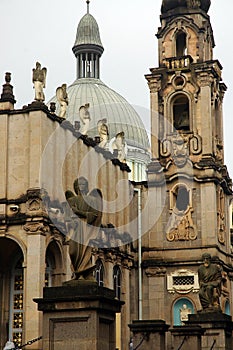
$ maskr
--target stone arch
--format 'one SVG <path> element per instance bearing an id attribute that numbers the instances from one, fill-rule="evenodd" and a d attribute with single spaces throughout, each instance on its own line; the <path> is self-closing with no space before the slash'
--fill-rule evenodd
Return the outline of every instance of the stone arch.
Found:
<path id="1" fill-rule="evenodd" d="M 22 241 L 20 241 L 14 237 L 0 237 L 0 332 L 1 336 L 0 343 L 0 348 L 3 348 L 6 340 L 11 338 L 18 346 L 22 345 L 24 325 L 23 320 L 24 304 L 25 277 L 24 273 L 26 249 Z M 17 304 L 17 310 L 15 309 Z"/>
<path id="2" fill-rule="evenodd" d="M 95 273 L 95 277 L 97 282 L 99 286 L 104 286 L 105 282 L 105 270 L 106 272 L 104 265 L 103 260 L 99 258 L 96 261 Z"/>
<path id="3" fill-rule="evenodd" d="M 60 242 L 56 240 L 52 239 L 48 244 L 46 249 L 45 256 L 46 269 L 45 270 L 45 285 L 48 286 L 59 286 L 63 282 L 64 272 L 64 258 L 62 248 Z"/>

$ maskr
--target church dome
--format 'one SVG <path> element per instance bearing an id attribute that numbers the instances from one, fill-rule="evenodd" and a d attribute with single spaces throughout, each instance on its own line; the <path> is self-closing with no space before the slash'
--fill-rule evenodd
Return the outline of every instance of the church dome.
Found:
<path id="1" fill-rule="evenodd" d="M 74 81 L 74 83 L 67 88 L 67 92 L 69 99 L 69 103 L 67 111 L 67 119 L 73 124 L 79 120 L 79 107 L 88 103 L 90 105 L 89 110 L 91 119 L 90 124 L 90 128 L 88 134 L 90 137 L 94 137 L 98 135 L 97 124 L 100 119 L 106 118 L 109 129 L 110 139 L 114 137 L 118 132 L 124 131 L 127 144 L 130 146 L 141 148 L 145 150 L 149 150 L 149 142 L 146 130 L 139 116 L 132 106 L 126 101 L 126 99 L 103 83 L 100 79 L 88 78 L 82 78 Z M 57 110 L 59 111 L 59 106 Z"/>
<path id="2" fill-rule="evenodd" d="M 126 159 L 127 163 L 135 168 L 135 173 L 145 174 L 145 170 L 150 158 L 149 150 L 150 146 L 149 139 L 146 130 L 140 117 L 132 106 L 119 94 L 102 82 L 100 78 L 100 59 L 104 49 L 101 41 L 98 24 L 93 16 L 89 12 L 89 1 L 87 1 L 88 6 L 87 12 L 81 19 L 78 26 L 75 43 L 72 49 L 77 61 L 77 78 L 66 90 L 68 97 L 68 104 L 66 114 L 66 119 L 74 125 L 80 123 L 80 107 L 89 104 L 90 122 L 88 132 L 88 136 L 94 138 L 98 135 L 97 123 L 101 120 L 105 119 L 109 130 L 109 150 L 111 147 L 111 140 L 119 133 L 124 132 L 124 136 L 127 144 L 128 153 Z M 55 95 L 49 102 L 56 102 L 56 112 L 58 116 L 60 112 L 60 107 Z M 146 177 L 141 175 L 133 179 L 136 181 L 140 181 Z"/>
<path id="3" fill-rule="evenodd" d="M 206 12 L 208 12 L 209 9 L 211 4 L 211 0 L 163 0 L 162 5 L 161 11 L 163 14 L 166 13 L 166 12 L 180 7 L 190 9 L 194 9 L 199 8 L 205 11 Z"/>

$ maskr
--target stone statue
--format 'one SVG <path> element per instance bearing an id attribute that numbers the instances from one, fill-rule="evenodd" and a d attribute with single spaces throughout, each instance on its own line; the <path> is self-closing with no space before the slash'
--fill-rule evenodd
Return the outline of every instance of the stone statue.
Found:
<path id="1" fill-rule="evenodd" d="M 221 311 L 219 302 L 219 298 L 221 293 L 221 286 L 222 276 L 220 267 L 216 264 L 211 263 L 211 255 L 205 252 L 202 256 L 203 261 L 203 265 L 199 267 L 198 272 L 198 276 L 200 288 L 199 293 L 199 298 L 204 312 L 215 311 Z"/>
<path id="2" fill-rule="evenodd" d="M 65 191 L 66 198 L 73 212 L 76 216 L 77 221 L 77 225 L 74 226 L 74 230 L 70 236 L 69 247 L 69 252 L 74 274 L 74 279 L 93 279 L 93 272 L 95 265 L 93 265 L 91 260 L 92 256 L 92 247 L 88 245 L 90 241 L 96 238 L 99 232 L 102 218 L 102 192 L 96 188 L 89 193 L 87 178 L 80 177 L 74 181 L 74 188 L 76 195 L 75 195 L 70 191 Z"/>
<path id="3" fill-rule="evenodd" d="M 115 151 L 117 151 L 117 157 L 121 162 L 125 163 L 126 161 L 127 145 L 125 141 L 124 132 L 120 132 L 116 135 L 114 140 L 112 144 L 113 153 Z"/>
<path id="4" fill-rule="evenodd" d="M 60 105 L 60 110 L 59 117 L 66 119 L 66 114 L 68 103 L 68 97 L 67 92 L 66 90 L 67 86 L 66 84 L 62 84 L 62 86 L 57 88 L 56 91 L 56 96 L 58 101 Z"/>
<path id="5" fill-rule="evenodd" d="M 183 304 L 182 308 L 180 308 L 180 320 L 182 325 L 185 325 L 185 321 L 188 321 L 188 315 L 192 313 L 191 309 L 189 308 L 188 308 L 186 304 Z"/>
<path id="6" fill-rule="evenodd" d="M 36 62 L 36 68 L 33 68 L 33 75 L 32 80 L 34 85 L 35 91 L 35 100 L 43 102 L 45 99 L 44 93 L 43 92 L 43 88 L 45 88 L 46 78 L 47 73 L 47 69 L 44 67 L 45 68 L 41 68 L 41 64 L 38 62 Z"/>
<path id="7" fill-rule="evenodd" d="M 99 147 L 104 148 L 106 148 L 108 141 L 109 137 L 109 133 L 107 124 L 107 120 L 105 119 L 101 119 L 103 120 L 99 120 L 97 124 L 97 128 L 99 133 L 100 140 Z"/>
<path id="8" fill-rule="evenodd" d="M 91 121 L 89 110 L 89 104 L 85 104 L 85 105 L 80 107 L 79 111 L 80 121 L 81 122 L 80 133 L 84 135 L 87 135 L 89 129 L 90 119 Z"/>

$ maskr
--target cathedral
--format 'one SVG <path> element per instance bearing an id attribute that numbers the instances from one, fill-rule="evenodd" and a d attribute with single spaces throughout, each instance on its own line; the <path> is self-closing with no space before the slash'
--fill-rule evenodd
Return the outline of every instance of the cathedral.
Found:
<path id="1" fill-rule="evenodd" d="M 188 348 L 206 350 L 217 344 L 216 349 L 230 349 L 233 328 L 229 328 L 232 312 L 232 289 L 233 261 L 230 208 L 232 197 L 232 184 L 224 160 L 223 117 L 223 100 L 227 88 L 222 79 L 222 64 L 213 57 L 214 35 L 208 13 L 211 0 L 161 0 L 160 26 L 156 34 L 158 42 L 158 67 L 151 68 L 145 76 L 150 97 L 151 132 L 150 141 L 140 116 L 125 99 L 101 80 L 101 57 L 104 51 L 98 24 L 90 12 L 88 0 L 86 13 L 79 21 L 73 51 L 76 62 L 76 79 L 68 87 L 64 84 L 56 89 L 56 95 L 46 102 L 43 90 L 48 70 L 37 61 L 32 71 L 35 99 L 21 109 L 15 109 L 14 89 L 11 83 L 11 73 L 6 72 L 0 100 L 1 167 L 0 192 L 0 348 L 13 349 L 10 344 L 31 350 L 47 349 L 43 342 L 44 332 L 42 311 L 38 311 L 37 300 L 43 297 L 43 291 L 63 285 L 75 279 L 93 279 L 95 284 L 113 291 L 114 299 L 122 304 L 115 317 L 114 350 L 142 349 L 148 340 L 141 329 L 142 338 L 137 338 L 136 325 L 145 326 L 153 321 L 163 325 L 165 336 L 160 349 L 170 350 L 183 347 L 176 347 L 177 330 L 182 333 L 191 319 L 201 327 L 202 347 Z M 206 314 L 221 314 L 227 325 L 226 346 L 218 343 L 217 336 L 209 330 L 209 338 L 194 317 L 201 315 L 203 307 L 200 297 L 200 267 L 206 254 L 219 272 L 218 296 L 214 299 L 213 310 L 208 305 Z"/>

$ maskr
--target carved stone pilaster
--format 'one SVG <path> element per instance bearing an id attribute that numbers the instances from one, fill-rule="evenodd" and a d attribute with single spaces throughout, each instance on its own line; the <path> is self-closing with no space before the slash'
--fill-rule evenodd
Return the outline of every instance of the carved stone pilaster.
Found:
<path id="1" fill-rule="evenodd" d="M 149 78 L 148 81 L 149 88 L 151 93 L 158 93 L 161 89 L 162 86 L 161 81 L 161 75 L 157 76 L 155 76 Z"/>
<path id="2" fill-rule="evenodd" d="M 200 87 L 205 87 L 209 86 L 209 88 L 214 81 L 214 78 L 210 72 L 206 72 L 206 71 L 204 72 L 200 72 L 197 77 L 197 80 Z"/>

